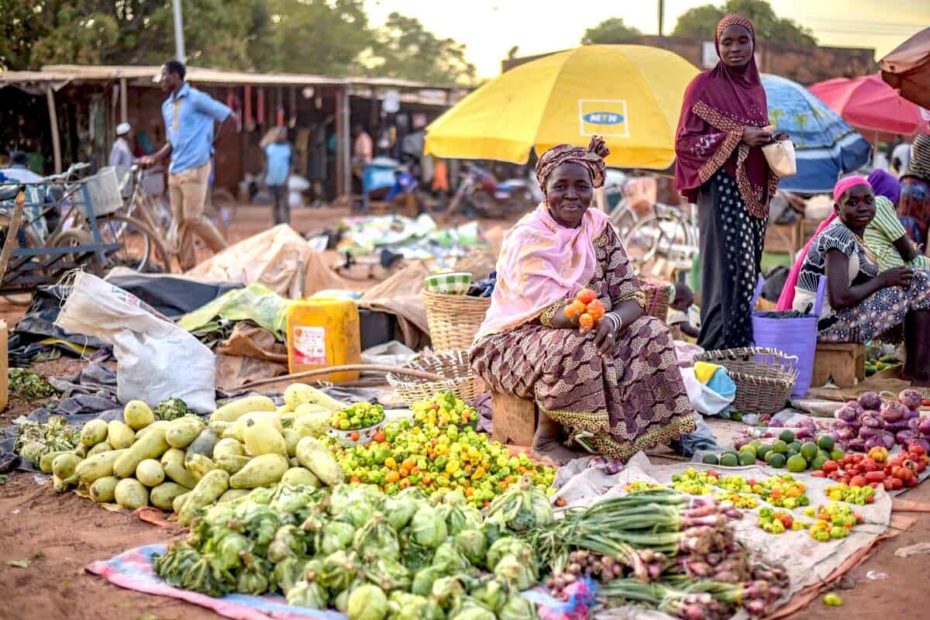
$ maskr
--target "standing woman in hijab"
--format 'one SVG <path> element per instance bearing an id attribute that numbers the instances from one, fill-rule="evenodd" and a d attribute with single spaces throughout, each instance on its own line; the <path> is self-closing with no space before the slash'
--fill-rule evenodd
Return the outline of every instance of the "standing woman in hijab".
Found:
<path id="1" fill-rule="evenodd" d="M 770 169 L 761 148 L 773 140 L 773 127 L 769 126 L 766 96 L 754 58 L 755 36 L 751 21 L 732 13 L 722 19 L 716 29 L 716 49 L 720 59 L 714 68 L 698 75 L 691 83 L 686 92 L 676 138 L 676 188 L 699 207 L 702 329 L 697 344 L 710 350 L 744 347 L 752 343 L 751 300 L 761 264 L 769 201 L 774 194 L 778 179 Z"/>

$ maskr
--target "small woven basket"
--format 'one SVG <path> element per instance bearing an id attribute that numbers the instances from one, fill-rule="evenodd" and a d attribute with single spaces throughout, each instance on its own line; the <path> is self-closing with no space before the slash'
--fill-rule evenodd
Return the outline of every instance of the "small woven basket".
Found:
<path id="1" fill-rule="evenodd" d="M 730 377 L 736 385 L 736 391 L 733 407 L 738 411 L 745 414 L 771 414 L 783 409 L 794 387 L 798 374 L 798 358 L 773 348 L 748 347 L 728 350 L 708 351 L 695 357 L 695 361 L 703 361 L 717 364 L 726 368 Z"/>
<path id="2" fill-rule="evenodd" d="M 645 310 L 647 315 L 659 318 L 662 322 L 667 322 L 668 309 L 674 294 L 674 288 L 667 282 L 649 279 L 641 279 L 641 286 L 645 296 Z"/>
<path id="3" fill-rule="evenodd" d="M 436 354 L 418 355 L 410 360 L 404 367 L 433 373 L 447 377 L 442 381 L 429 381 L 392 373 L 386 375 L 387 380 L 401 398 L 409 404 L 431 398 L 439 393 L 452 392 L 463 401 L 470 402 L 479 395 L 479 381 L 469 365 L 469 358 L 467 350 L 448 351 Z"/>
<path id="4" fill-rule="evenodd" d="M 474 297 L 459 295 L 440 294 L 424 291 L 423 296 L 433 350 L 437 352 L 468 350 L 484 319 L 491 302 L 490 297 Z"/>

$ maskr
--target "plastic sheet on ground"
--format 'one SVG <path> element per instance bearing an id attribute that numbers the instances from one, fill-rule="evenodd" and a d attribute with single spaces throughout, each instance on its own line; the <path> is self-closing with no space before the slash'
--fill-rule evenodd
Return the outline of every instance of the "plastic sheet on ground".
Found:
<path id="1" fill-rule="evenodd" d="M 240 288 L 243 284 L 232 282 L 209 282 L 176 274 L 150 274 L 142 273 L 123 267 L 117 267 L 109 272 L 105 280 L 134 295 L 168 317 L 174 319 L 201 307 L 231 290 Z"/>
<path id="2" fill-rule="evenodd" d="M 888 530 L 891 519 L 892 502 L 890 496 L 878 488 L 874 504 L 853 507 L 864 519 L 864 523 L 856 526 L 847 538 L 825 542 L 817 542 L 805 531 L 790 531 L 777 535 L 767 534 L 756 525 L 757 512 L 764 504 L 752 511 L 744 510 L 744 519 L 734 522 L 738 539 L 770 561 L 783 564 L 790 577 L 789 597 L 807 587 L 820 583 L 859 551 L 869 547 Z M 721 469 L 697 463 L 660 464 L 651 462 L 645 454 L 639 453 L 633 457 L 621 471 L 610 475 L 606 469 L 577 467 L 578 473 L 563 484 L 555 496 L 564 498 L 570 507 L 592 505 L 609 498 L 625 495 L 624 485 L 637 480 L 669 485 L 672 475 L 690 467 L 700 470 L 726 471 L 724 475 L 734 475 L 763 479 L 785 472 L 765 467 L 753 466 Z M 814 478 L 803 474 L 792 474 L 806 485 L 811 507 L 827 503 L 825 488 L 833 484 L 831 480 Z M 803 515 L 803 507 L 791 511 L 796 519 L 811 521 Z M 634 615 L 629 617 L 649 617 Z"/>
<path id="3" fill-rule="evenodd" d="M 426 213 L 414 219 L 401 216 L 378 216 L 346 218 L 342 221 L 347 227 L 338 250 L 358 256 L 372 254 L 378 249 L 387 248 L 407 259 L 436 259 L 438 266 L 452 268 L 457 260 L 467 255 L 470 249 L 482 244 L 477 222 L 470 222 L 456 228 L 438 228 L 435 221 Z"/>
<path id="4" fill-rule="evenodd" d="M 207 608 L 224 617 L 236 620 L 298 620 L 302 619 L 335 620 L 345 620 L 345 615 L 335 611 L 321 611 L 287 605 L 285 598 L 279 594 L 258 596 L 246 595 L 235 593 L 219 598 L 170 586 L 154 573 L 153 555 L 165 553 L 166 545 L 155 543 L 126 551 L 106 561 L 96 561 L 86 567 L 86 571 L 100 576 L 119 587 L 144 593 L 178 599 Z M 569 616 L 559 612 L 561 604 L 550 597 L 534 592 L 524 595 L 536 602 L 551 605 L 551 612 L 545 616 L 546 620 L 565 620 Z"/>
<path id="5" fill-rule="evenodd" d="M 327 265 L 322 255 L 289 226 L 283 224 L 237 243 L 188 271 L 186 275 L 210 281 L 222 281 L 243 284 L 261 283 L 277 293 L 290 298 L 297 298 L 303 295 L 310 295 L 320 290 L 345 288 L 344 283 Z"/>
<path id="6" fill-rule="evenodd" d="M 239 289 L 230 291 L 202 306 L 186 314 L 177 321 L 178 326 L 190 332 L 202 332 L 210 330 L 212 324 L 218 326 L 214 321 L 217 317 L 230 321 L 250 321 L 271 332 L 280 340 L 284 340 L 287 311 L 291 301 L 281 296 L 263 284 L 254 283 Z"/>

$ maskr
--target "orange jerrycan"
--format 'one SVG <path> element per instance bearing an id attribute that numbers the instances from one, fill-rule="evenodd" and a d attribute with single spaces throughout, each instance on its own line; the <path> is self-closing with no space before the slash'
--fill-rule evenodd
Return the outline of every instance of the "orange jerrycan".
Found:
<path id="1" fill-rule="evenodd" d="M 350 299 L 328 298 L 316 298 L 294 301 L 287 311 L 286 332 L 289 372 L 293 373 L 326 368 L 333 366 L 361 364 L 359 311 L 356 302 Z M 348 382 L 358 380 L 360 372 L 347 370 L 313 377 L 310 381 Z"/>

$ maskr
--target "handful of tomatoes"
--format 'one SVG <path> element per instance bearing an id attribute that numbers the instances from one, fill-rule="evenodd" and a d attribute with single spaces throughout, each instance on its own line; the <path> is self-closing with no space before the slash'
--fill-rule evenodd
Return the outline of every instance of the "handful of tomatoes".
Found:
<path id="1" fill-rule="evenodd" d="M 570 302 L 566 305 L 565 314 L 570 320 L 574 320 L 577 316 L 579 328 L 581 333 L 585 333 L 594 329 L 602 320 L 606 312 L 605 306 L 597 297 L 596 292 L 590 289 L 584 288 L 576 295 L 575 299 Z"/>
<path id="2" fill-rule="evenodd" d="M 830 479 L 854 487 L 871 486 L 876 489 L 880 484 L 887 492 L 917 486 L 919 475 L 930 465 L 930 460 L 924 447 L 917 443 L 911 443 L 905 450 L 891 457 L 885 448 L 874 448 L 867 454 L 856 453 L 847 455 L 837 461 L 830 460 L 825 462 L 822 470 L 811 472 L 812 476 Z"/>

